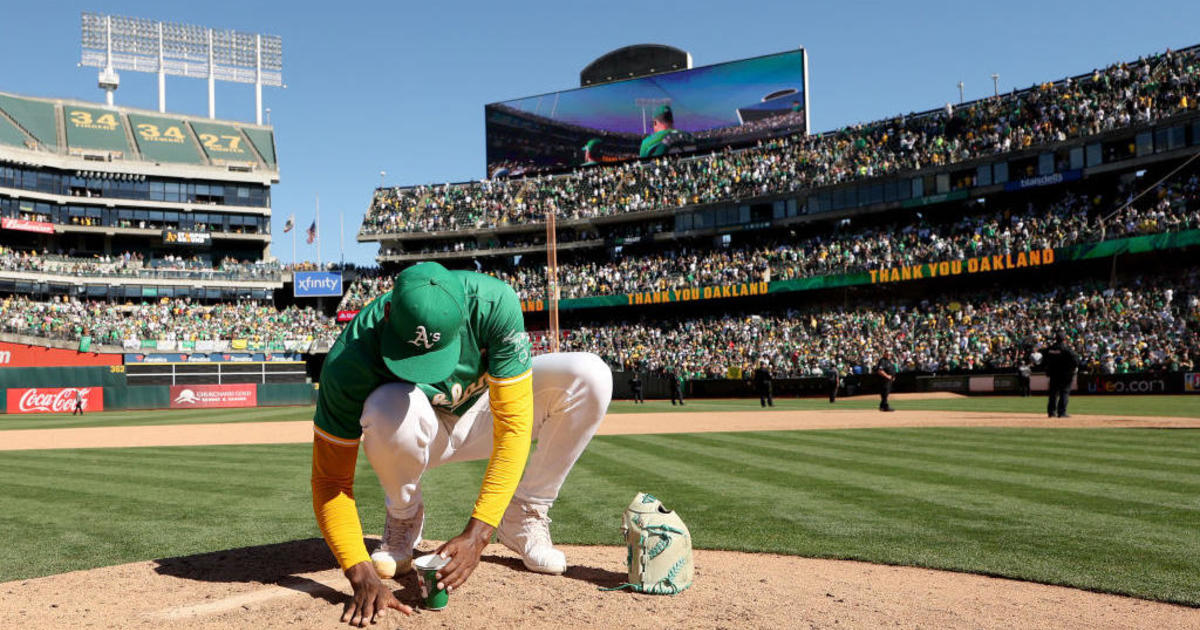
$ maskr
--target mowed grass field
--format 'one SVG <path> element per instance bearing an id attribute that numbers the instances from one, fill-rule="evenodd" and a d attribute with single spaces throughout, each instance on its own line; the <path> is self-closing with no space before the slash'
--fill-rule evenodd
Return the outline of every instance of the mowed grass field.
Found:
<path id="1" fill-rule="evenodd" d="M 202 409 L 94 412 L 83 416 L 64 414 L 0 415 L 0 430 L 51 428 L 159 425 L 198 423 L 230 423 L 311 420 L 314 407 L 309 406 L 235 409 Z M 1117 415 L 1171 417 L 1200 417 L 1200 395 L 1148 395 L 1144 396 L 1076 396 L 1071 398 L 1070 413 L 1080 415 Z M 1044 414 L 1046 398 L 1041 396 L 1027 398 L 1009 397 L 967 397 L 947 399 L 893 400 L 892 407 L 904 410 Z M 747 411 L 762 410 L 756 399 L 688 399 L 686 406 L 673 406 L 666 400 L 651 400 L 642 405 L 626 400 L 615 400 L 610 407 L 610 413 L 682 413 L 702 411 Z M 874 409 L 878 407 L 878 397 L 843 399 L 832 405 L 824 398 L 779 398 L 771 411 L 805 411 L 835 409 Z"/>
<path id="2" fill-rule="evenodd" d="M 576 466 L 552 514 L 555 539 L 563 543 L 620 545 L 619 514 L 637 490 L 652 492 L 677 509 L 691 529 L 696 547 L 852 559 L 983 573 L 1200 606 L 1200 430 L 930 428 L 597 436 Z M 309 490 L 310 445 L 277 445 L 0 452 L 0 537 L 0 582 L 133 561 L 194 554 L 317 537 Z M 471 462 L 444 466 L 426 475 L 427 538 L 443 540 L 459 532 L 473 505 L 484 463 Z M 131 424 L 307 419 L 312 409 L 302 408 L 91 415 L 90 421 L 132 420 Z M 383 496 L 364 456 L 359 459 L 357 498 L 366 533 L 382 531 Z M 757 401 L 694 401 L 686 410 L 754 409 Z M 1196 415 L 1184 401 L 1161 396 L 1152 403 L 1170 415 Z M 1152 398 L 1092 399 L 1111 407 L 1136 403 L 1144 412 Z M 972 407 L 1031 403 L 1020 399 L 968 399 Z M 776 407 L 802 409 L 825 401 L 790 400 Z M 662 411 L 663 403 L 636 406 L 636 411 Z M 614 412 L 634 410 L 632 405 L 616 402 Z"/>

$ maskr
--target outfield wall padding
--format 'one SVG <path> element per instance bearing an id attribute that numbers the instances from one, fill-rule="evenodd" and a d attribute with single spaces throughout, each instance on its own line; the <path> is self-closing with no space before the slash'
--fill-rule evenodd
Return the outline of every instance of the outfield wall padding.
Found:
<path id="1" fill-rule="evenodd" d="M 117 387 L 104 387 L 104 401 L 106 410 L 160 409 L 169 407 L 170 401 L 170 388 L 166 386 L 117 386 Z"/>
<path id="2" fill-rule="evenodd" d="M 305 405 L 316 404 L 316 390 L 312 383 L 287 383 L 285 384 L 258 384 L 257 389 L 257 401 L 259 407 L 276 406 Z"/>

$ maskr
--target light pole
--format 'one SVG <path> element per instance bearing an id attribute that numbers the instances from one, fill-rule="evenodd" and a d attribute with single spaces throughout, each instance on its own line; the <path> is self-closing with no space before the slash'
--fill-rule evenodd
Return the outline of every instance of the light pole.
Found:
<path id="1" fill-rule="evenodd" d="M 380 180 L 380 188 L 384 188 L 384 179 L 386 175 L 386 171 L 382 170 L 379 173 L 381 179 Z"/>
<path id="2" fill-rule="evenodd" d="M 959 81 L 957 85 L 958 89 L 960 93 L 960 104 L 964 103 L 964 81 Z"/>
<path id="3" fill-rule="evenodd" d="M 994 86 L 994 96 L 998 96 L 998 80 L 999 76 L 997 73 L 993 73 L 991 76 Z"/>
<path id="4" fill-rule="evenodd" d="M 266 119 L 266 124 L 269 126 L 271 123 L 271 117 L 270 119 L 271 112 L 271 108 L 267 107 L 264 111 L 265 111 Z"/>

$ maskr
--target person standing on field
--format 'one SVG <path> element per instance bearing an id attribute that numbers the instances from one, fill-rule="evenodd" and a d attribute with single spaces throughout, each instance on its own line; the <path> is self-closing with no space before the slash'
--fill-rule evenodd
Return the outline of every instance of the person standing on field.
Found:
<path id="1" fill-rule="evenodd" d="M 1057 332 L 1053 344 L 1043 350 L 1043 362 L 1049 382 L 1049 395 L 1047 407 L 1047 413 L 1050 418 L 1070 418 L 1067 409 L 1072 381 L 1078 366 L 1078 361 L 1075 355 L 1065 344 L 1065 335 L 1061 332 Z"/>
<path id="2" fill-rule="evenodd" d="M 881 399 L 879 410 L 885 412 L 890 412 L 894 411 L 890 406 L 888 400 L 893 384 L 895 376 L 895 367 L 891 357 L 891 350 L 885 349 L 875 367 L 875 374 L 881 378 L 880 393 Z"/>
<path id="3" fill-rule="evenodd" d="M 75 407 L 72 413 L 72 417 L 77 414 L 81 416 L 84 415 L 84 411 L 83 407 L 84 403 L 84 399 L 81 390 L 77 388 L 74 397 Z"/>
<path id="4" fill-rule="evenodd" d="M 756 390 L 760 397 L 760 406 L 764 408 L 768 406 L 773 407 L 773 378 L 768 361 L 764 358 L 760 363 L 754 374 L 754 381 Z"/>
<path id="5" fill-rule="evenodd" d="M 832 404 L 836 402 L 840 380 L 840 375 L 838 367 L 835 362 L 831 361 L 826 364 L 824 369 L 827 383 L 829 402 Z"/>
<path id="6" fill-rule="evenodd" d="M 678 367 L 668 373 L 670 384 L 671 406 L 675 406 L 677 401 L 680 406 L 684 406 L 683 381 L 682 372 Z"/>
<path id="7" fill-rule="evenodd" d="M 633 402 L 636 404 L 644 404 L 643 387 L 643 383 L 638 372 L 636 370 L 629 382 L 633 398 Z"/>
<path id="8" fill-rule="evenodd" d="M 1031 392 L 1031 385 L 1032 369 L 1028 361 L 1023 359 L 1018 367 L 1018 378 L 1022 397 L 1029 397 Z"/>
<path id="9" fill-rule="evenodd" d="M 358 627 L 374 622 L 389 609 L 411 613 L 380 580 L 411 571 L 413 551 L 422 540 L 424 509 L 421 481 L 424 472 L 449 462 L 488 459 L 476 502 L 463 530 L 435 550 L 450 561 L 436 576 L 447 592 L 459 588 L 474 571 L 493 533 L 532 571 L 559 575 L 567 569 L 566 556 L 551 543 L 548 514 L 569 472 L 596 431 L 607 410 L 612 390 L 612 372 L 598 356 L 588 353 L 556 353 L 533 357 L 518 298 L 512 288 L 496 278 L 475 272 L 449 271 L 437 263 L 420 263 L 397 273 L 393 289 L 372 301 L 343 330 L 324 363 L 314 423 L 312 494 L 316 522 L 354 591 L 340 619 Z M 381 546 L 370 555 L 365 547 L 353 490 L 359 443 L 384 489 L 386 513 Z"/>

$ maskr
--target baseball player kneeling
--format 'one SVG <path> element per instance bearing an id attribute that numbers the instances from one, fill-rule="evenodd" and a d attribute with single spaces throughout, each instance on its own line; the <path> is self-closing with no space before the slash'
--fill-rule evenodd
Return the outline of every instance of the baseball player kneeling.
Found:
<path id="1" fill-rule="evenodd" d="M 425 471 L 449 462 L 487 458 L 488 462 L 472 515 L 463 531 L 437 550 L 450 560 L 439 576 L 449 591 L 462 585 L 473 572 L 494 531 L 499 541 L 521 555 L 527 569 L 556 575 L 566 570 L 566 557 L 550 542 L 548 513 L 567 475 L 601 423 L 612 395 L 611 371 L 597 356 L 586 353 L 560 353 L 532 357 L 517 294 L 499 279 L 473 272 L 449 271 L 437 263 L 421 263 L 397 274 L 393 290 L 372 301 L 345 329 L 329 353 L 322 372 L 315 422 L 312 481 L 314 509 L 322 533 L 355 591 L 341 619 L 354 625 L 364 625 L 389 608 L 409 612 L 380 580 L 410 570 L 413 550 L 420 541 L 424 522 L 421 476 Z M 387 514 L 381 547 L 368 557 L 353 497 L 354 474 L 359 441 L 385 492 Z"/>

